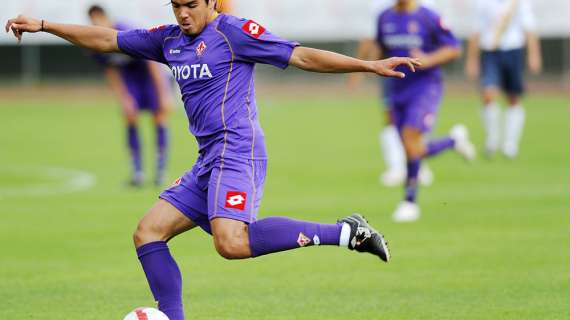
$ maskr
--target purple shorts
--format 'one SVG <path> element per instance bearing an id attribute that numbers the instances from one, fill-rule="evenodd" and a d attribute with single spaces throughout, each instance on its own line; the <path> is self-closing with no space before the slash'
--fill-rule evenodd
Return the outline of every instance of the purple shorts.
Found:
<path id="1" fill-rule="evenodd" d="M 390 109 L 394 122 L 399 131 L 401 132 L 405 126 L 417 129 L 423 133 L 430 133 L 435 124 L 443 92 L 442 84 L 433 84 L 422 88 L 412 96 L 402 100 L 396 99 L 392 103 L 392 108 Z"/>
<path id="2" fill-rule="evenodd" d="M 226 158 L 205 166 L 199 162 L 158 197 L 170 203 L 205 231 L 211 234 L 210 221 L 216 218 L 227 218 L 244 222 L 248 224 L 254 222 L 256 219 L 262 196 L 266 173 L 267 160 L 230 159 Z"/>

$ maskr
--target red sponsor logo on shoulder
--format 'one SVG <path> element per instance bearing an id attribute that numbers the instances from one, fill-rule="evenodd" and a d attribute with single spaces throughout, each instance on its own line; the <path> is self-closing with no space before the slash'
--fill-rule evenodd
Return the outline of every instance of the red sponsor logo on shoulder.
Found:
<path id="1" fill-rule="evenodd" d="M 231 192 L 227 192 L 226 196 L 225 207 L 227 208 L 241 210 L 241 211 L 245 210 L 247 198 L 247 194 L 245 192 L 229 191 Z"/>
<path id="2" fill-rule="evenodd" d="M 249 34 L 255 38 L 259 38 L 266 30 L 264 27 L 257 23 L 252 20 L 249 20 L 242 28 L 245 32 Z"/>
<path id="3" fill-rule="evenodd" d="M 161 25 L 153 27 L 148 30 L 150 32 L 154 32 L 165 29 L 166 27 L 166 25 Z"/>

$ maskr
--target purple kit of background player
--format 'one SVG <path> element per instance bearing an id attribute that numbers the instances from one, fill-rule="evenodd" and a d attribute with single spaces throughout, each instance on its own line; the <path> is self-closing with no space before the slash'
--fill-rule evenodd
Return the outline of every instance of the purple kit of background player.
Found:
<path id="1" fill-rule="evenodd" d="M 228 259 L 243 259 L 313 245 L 334 245 L 372 254 L 387 262 L 390 258 L 387 244 L 382 235 L 370 226 L 361 215 L 354 214 L 333 224 L 325 224 L 294 220 L 283 217 L 272 217 L 256 220 L 264 182 L 267 158 L 262 130 L 257 118 L 254 83 L 254 68 L 256 63 L 270 64 L 282 68 L 292 65 L 306 71 L 335 73 L 368 72 L 383 76 L 404 77 L 403 73 L 393 70 L 400 65 L 406 65 L 413 70 L 420 62 L 411 58 L 394 58 L 385 60 L 365 61 L 330 52 L 300 46 L 296 43 L 280 39 L 255 22 L 226 15 L 219 15 L 215 12 L 216 0 L 171 0 L 172 6 L 178 25 L 162 26 L 147 30 L 118 31 L 108 28 L 79 26 L 49 22 L 20 16 L 7 22 L 6 31 L 11 30 L 19 40 L 24 32 L 49 32 L 80 46 L 99 52 L 123 52 L 138 58 L 144 58 L 168 64 L 181 89 L 192 134 L 196 136 L 199 146 L 199 156 L 195 166 L 170 188 L 161 194 L 161 198 L 140 222 L 134 234 L 134 240 L 138 255 L 153 294 L 161 310 L 172 320 L 184 320 L 181 273 L 168 248 L 167 241 L 182 233 L 199 226 L 213 235 L 214 244 L 219 254 Z"/>
<path id="2" fill-rule="evenodd" d="M 94 58 L 105 67 L 105 76 L 111 88 L 121 103 L 127 127 L 127 138 L 132 164 L 133 171 L 130 184 L 134 186 L 141 186 L 144 181 L 142 163 L 141 146 L 138 131 L 138 116 L 140 111 L 147 111 L 152 113 L 156 129 L 156 162 L 155 185 L 163 186 L 166 167 L 168 143 L 167 126 L 167 120 L 170 107 L 170 89 L 165 76 L 158 64 L 140 59 L 136 59 L 123 54 L 112 53 L 110 54 L 94 54 Z M 102 7 L 95 5 L 89 8 L 88 14 L 92 24 L 119 30 L 134 29 L 125 23 L 113 23 Z"/>
<path id="3" fill-rule="evenodd" d="M 396 222 L 414 221 L 419 218 L 420 211 L 416 203 L 418 184 L 418 176 L 422 159 L 434 156 L 453 147 L 468 159 L 474 158 L 474 149 L 469 141 L 466 128 L 461 125 L 455 126 L 447 138 L 425 142 L 425 136 L 431 132 L 435 123 L 443 93 L 443 80 L 440 65 L 457 58 L 460 54 L 459 43 L 448 28 L 444 26 L 439 16 L 433 11 L 418 4 L 416 0 L 398 0 L 395 5 L 381 13 L 377 21 L 377 32 L 376 41 L 380 51 L 385 57 L 406 56 L 418 58 L 422 63 L 420 70 L 402 79 L 385 79 L 384 89 L 385 99 L 390 108 L 393 121 L 400 134 L 407 158 L 407 170 L 405 200 L 398 206 L 393 217 Z"/>

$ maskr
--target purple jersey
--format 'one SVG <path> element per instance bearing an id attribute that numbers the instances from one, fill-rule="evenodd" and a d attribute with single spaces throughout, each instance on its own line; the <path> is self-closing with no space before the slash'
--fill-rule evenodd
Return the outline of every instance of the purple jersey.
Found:
<path id="1" fill-rule="evenodd" d="M 147 30 L 136 30 L 120 32 L 118 36 L 118 43 L 120 50 L 134 57 L 154 60 L 168 65 L 180 87 L 191 132 L 198 141 L 200 157 L 199 162 L 206 165 L 220 158 L 232 158 L 256 160 L 267 159 L 263 132 L 258 120 L 255 96 L 254 75 L 254 67 L 256 63 L 270 64 L 283 69 L 287 67 L 293 50 L 299 44 L 281 39 L 254 22 L 222 14 L 208 24 L 202 32 L 196 36 L 190 36 L 183 33 L 177 25 L 166 25 Z"/>
<path id="2" fill-rule="evenodd" d="M 149 109 L 155 112 L 158 108 L 158 92 L 150 73 L 148 62 L 142 59 L 133 58 L 126 55 L 125 54 L 95 54 L 94 57 L 103 66 L 108 67 L 117 68 L 128 91 L 135 101 L 139 109 Z M 116 23 L 114 26 L 115 29 L 121 31 L 133 29 L 129 25 L 122 23 Z"/>
<path id="3" fill-rule="evenodd" d="M 459 46 L 458 42 L 450 30 L 443 25 L 438 14 L 426 7 L 420 6 L 417 10 L 410 12 L 398 12 L 392 7 L 381 13 L 377 21 L 377 33 L 376 40 L 386 57 L 403 56 L 410 56 L 411 50 L 418 49 L 426 53 L 431 53 L 444 46 Z M 407 100 L 425 87 L 442 81 L 441 69 L 437 67 L 426 70 L 418 70 L 414 73 L 406 72 L 405 67 L 398 68 L 407 74 L 405 79 L 390 78 L 385 80 L 386 97 L 392 102 L 402 99 Z"/>

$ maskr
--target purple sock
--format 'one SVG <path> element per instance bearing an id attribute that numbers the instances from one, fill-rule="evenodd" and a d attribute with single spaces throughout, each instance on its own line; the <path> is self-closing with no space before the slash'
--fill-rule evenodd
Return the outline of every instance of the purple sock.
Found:
<path id="1" fill-rule="evenodd" d="M 270 217 L 255 222 L 249 225 L 249 237 L 252 256 L 256 257 L 272 253 L 313 245 L 339 245 L 342 224 L 321 224 L 309 222 L 293 220 L 288 218 L 278 217 Z"/>
<path id="2" fill-rule="evenodd" d="M 133 167 L 135 174 L 142 172 L 142 167 L 141 154 L 140 145 L 137 126 L 133 125 L 129 125 L 127 129 L 128 143 L 129 148 Z"/>
<path id="3" fill-rule="evenodd" d="M 180 271 L 175 261 L 171 255 L 166 242 L 160 241 L 146 244 L 137 249 L 137 254 L 145 273 L 154 298 L 158 303 L 159 309 L 167 315 L 170 320 L 184 320 L 184 315 L 182 299 L 182 280 Z"/>
<path id="4" fill-rule="evenodd" d="M 437 140 L 431 141 L 430 141 L 427 146 L 427 152 L 425 157 L 431 157 L 436 155 L 446 150 L 453 148 L 455 144 L 454 140 L 449 137 L 448 137 Z"/>
<path id="5" fill-rule="evenodd" d="M 164 172 L 166 164 L 167 159 L 168 137 L 168 131 L 166 127 L 162 125 L 156 125 L 156 132 L 157 154 L 157 178 L 161 178 Z"/>
<path id="6" fill-rule="evenodd" d="M 418 160 L 409 160 L 407 163 L 407 175 L 405 191 L 405 200 L 411 202 L 415 202 L 416 200 L 418 188 L 418 178 L 419 172 L 421 165 L 421 160 L 417 159 Z"/>

